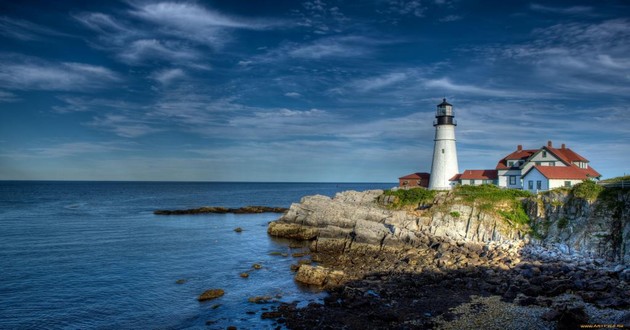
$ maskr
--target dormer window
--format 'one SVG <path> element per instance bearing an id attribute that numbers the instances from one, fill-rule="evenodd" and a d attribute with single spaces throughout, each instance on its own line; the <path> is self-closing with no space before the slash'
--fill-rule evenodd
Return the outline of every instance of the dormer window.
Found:
<path id="1" fill-rule="evenodd" d="M 509 167 L 513 167 L 515 162 L 513 161 L 508 161 L 507 164 Z"/>
<path id="2" fill-rule="evenodd" d="M 546 158 L 547 156 L 547 152 L 546 151 L 542 151 L 542 158 Z"/>

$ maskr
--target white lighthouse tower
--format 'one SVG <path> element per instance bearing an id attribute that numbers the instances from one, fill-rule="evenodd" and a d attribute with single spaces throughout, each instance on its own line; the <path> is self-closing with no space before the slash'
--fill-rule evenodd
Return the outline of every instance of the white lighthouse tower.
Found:
<path id="1" fill-rule="evenodd" d="M 447 190 L 452 189 L 449 180 L 458 173 L 458 164 L 456 148 L 455 131 L 456 122 L 454 120 L 453 106 L 444 99 L 442 103 L 437 105 L 436 118 L 434 122 L 435 132 L 435 140 L 433 157 L 429 185 L 429 189 L 436 190 Z"/>

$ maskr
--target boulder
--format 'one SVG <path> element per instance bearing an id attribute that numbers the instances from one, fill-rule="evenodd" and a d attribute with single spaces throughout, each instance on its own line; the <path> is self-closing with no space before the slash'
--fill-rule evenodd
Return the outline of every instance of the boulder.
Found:
<path id="1" fill-rule="evenodd" d="M 198 301 L 204 301 L 214 299 L 220 297 L 224 295 L 224 290 L 222 289 L 209 289 L 204 292 L 198 297 Z"/>

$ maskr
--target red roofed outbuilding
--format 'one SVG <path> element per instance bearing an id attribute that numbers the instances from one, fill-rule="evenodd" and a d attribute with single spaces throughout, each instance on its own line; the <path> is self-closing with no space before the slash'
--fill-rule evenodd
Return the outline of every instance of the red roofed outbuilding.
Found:
<path id="1" fill-rule="evenodd" d="M 450 179 L 450 181 L 454 181 L 458 184 L 470 185 L 493 184 L 497 185 L 497 170 L 466 170 L 462 173 L 457 175 Z"/>
<path id="2" fill-rule="evenodd" d="M 421 187 L 428 188 L 430 176 L 430 173 L 418 172 L 417 173 L 413 173 L 399 178 L 399 187 L 407 189 Z"/>

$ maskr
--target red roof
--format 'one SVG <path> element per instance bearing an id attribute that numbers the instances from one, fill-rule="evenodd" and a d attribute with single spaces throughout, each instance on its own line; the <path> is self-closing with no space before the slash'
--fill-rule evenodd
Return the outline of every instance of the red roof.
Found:
<path id="1" fill-rule="evenodd" d="M 461 175 L 462 174 L 458 174 L 454 175 L 451 179 L 450 177 L 449 181 L 458 181 L 460 179 Z"/>
<path id="2" fill-rule="evenodd" d="M 596 171 L 591 168 L 582 169 L 574 165 L 570 166 L 538 166 L 538 165 L 531 168 L 524 176 L 525 176 L 534 168 L 538 170 L 542 175 L 548 179 L 575 179 L 582 180 L 587 179 L 590 177 L 598 177 L 601 175 Z"/>
<path id="3" fill-rule="evenodd" d="M 458 179 L 463 179 L 467 180 L 471 179 L 488 180 L 496 180 L 497 178 L 497 170 L 465 170 L 459 177 Z"/>
<path id="4" fill-rule="evenodd" d="M 528 158 L 539 150 L 540 149 L 529 149 L 527 150 L 517 150 L 506 156 L 499 161 L 496 167 L 497 170 L 502 169 L 507 169 L 511 168 L 507 165 L 507 160 L 524 160 Z"/>
<path id="5" fill-rule="evenodd" d="M 575 152 L 568 148 L 560 148 L 544 147 L 547 149 L 559 158 L 563 160 L 567 161 L 570 163 L 578 161 L 583 162 L 588 162 L 588 160 Z"/>
<path id="6" fill-rule="evenodd" d="M 563 144 L 561 148 L 553 148 L 550 143 L 546 146 L 544 146 L 539 149 L 519 150 L 520 146 L 516 150 L 499 161 L 496 167 L 497 170 L 507 169 L 511 168 L 507 164 L 507 160 L 525 160 L 529 158 L 535 154 L 541 151 L 546 150 L 551 153 L 567 165 L 570 165 L 574 162 L 589 162 L 587 159 L 575 152 L 568 148 Z"/>
<path id="7" fill-rule="evenodd" d="M 423 173 L 416 172 L 418 173 L 414 173 L 398 178 L 401 179 L 429 179 L 430 177 L 430 175 L 431 174 L 422 172 Z"/>

